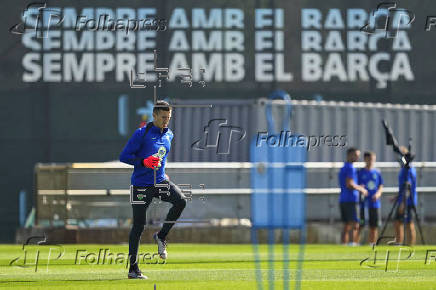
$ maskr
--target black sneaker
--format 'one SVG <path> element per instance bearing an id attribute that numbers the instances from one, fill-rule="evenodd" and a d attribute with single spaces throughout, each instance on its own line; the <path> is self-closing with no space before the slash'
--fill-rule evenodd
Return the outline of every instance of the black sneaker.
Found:
<path id="1" fill-rule="evenodd" d="M 142 273 L 137 265 L 135 266 L 137 267 L 131 267 L 128 274 L 128 279 L 148 279 L 148 277 L 142 274 Z"/>

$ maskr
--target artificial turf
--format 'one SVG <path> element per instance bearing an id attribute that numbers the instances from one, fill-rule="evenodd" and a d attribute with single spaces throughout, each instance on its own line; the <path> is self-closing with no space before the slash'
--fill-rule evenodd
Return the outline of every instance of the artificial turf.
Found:
<path id="1" fill-rule="evenodd" d="M 148 276 L 149 280 L 127 280 L 126 260 L 128 249 L 128 245 L 111 245 L 81 244 L 79 245 L 62 245 L 63 256 L 56 260 L 59 248 L 54 246 L 40 245 L 26 246 L 26 264 L 24 264 L 24 252 L 21 245 L 0 245 L 0 287 L 20 289 L 33 288 L 46 289 L 50 288 L 75 289 L 203 289 L 258 289 L 256 273 L 260 273 L 263 281 L 263 289 L 268 289 L 269 280 L 273 281 L 274 289 L 284 289 L 284 268 L 289 260 L 289 275 L 286 280 L 290 282 L 290 288 L 294 288 L 297 275 L 296 268 L 300 259 L 299 246 L 292 244 L 289 249 L 289 258 L 284 257 L 282 245 L 274 245 L 274 256 L 268 255 L 268 245 L 259 245 L 260 264 L 256 264 L 252 245 L 196 244 L 170 244 L 168 250 L 169 256 L 165 264 L 148 256 L 139 263 L 143 273 Z M 436 246 L 416 246 L 412 257 L 408 258 L 408 248 L 402 248 L 399 261 L 397 259 L 401 247 L 385 246 L 377 246 L 377 259 L 374 265 L 374 250 L 368 246 L 349 247 L 338 245 L 305 245 L 301 276 L 301 289 L 436 289 Z M 155 253 L 157 249 L 155 244 L 141 244 L 140 253 Z M 104 248 L 107 253 L 119 253 L 118 260 L 106 258 L 103 266 Z M 35 273 L 35 258 L 39 250 L 38 266 Z M 429 257 L 425 265 L 426 250 L 435 250 L 429 253 Z M 46 264 L 50 248 L 52 248 L 50 263 Z M 389 249 L 389 259 L 386 270 L 386 255 Z M 89 255 L 87 262 L 83 257 L 92 252 L 96 255 Z M 91 260 L 98 257 L 100 248 L 100 261 Z M 11 261 L 19 257 L 11 266 Z M 270 271 L 273 264 L 275 271 Z M 370 258 L 362 263 L 365 258 Z"/>

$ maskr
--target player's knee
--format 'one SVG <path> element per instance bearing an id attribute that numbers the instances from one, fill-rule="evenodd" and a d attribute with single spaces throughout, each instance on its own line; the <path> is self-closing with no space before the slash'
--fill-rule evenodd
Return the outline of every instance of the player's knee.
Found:
<path id="1" fill-rule="evenodd" d="M 137 232 L 142 233 L 145 227 L 145 223 L 143 222 L 134 222 L 133 226 L 132 230 L 133 228 L 133 231 Z"/>
<path id="2" fill-rule="evenodd" d="M 181 199 L 177 202 L 177 206 L 182 209 L 183 209 L 185 208 L 187 203 L 185 199 Z"/>

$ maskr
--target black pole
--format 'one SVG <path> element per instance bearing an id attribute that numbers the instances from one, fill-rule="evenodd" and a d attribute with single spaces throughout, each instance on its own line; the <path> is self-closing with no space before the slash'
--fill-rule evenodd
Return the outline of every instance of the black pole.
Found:
<path id="1" fill-rule="evenodd" d="M 387 227 L 387 226 L 391 219 L 392 215 L 397 207 L 398 203 L 398 196 L 395 200 L 395 201 L 391 209 L 385 222 L 381 232 L 380 235 L 380 237 L 383 237 L 383 235 Z"/>
<path id="2" fill-rule="evenodd" d="M 419 233 L 420 231 L 421 240 L 422 244 L 426 245 L 423 233 L 420 222 L 420 219 L 415 206 L 416 205 L 412 204 L 412 208 L 415 214 L 416 219 L 418 227 Z"/>

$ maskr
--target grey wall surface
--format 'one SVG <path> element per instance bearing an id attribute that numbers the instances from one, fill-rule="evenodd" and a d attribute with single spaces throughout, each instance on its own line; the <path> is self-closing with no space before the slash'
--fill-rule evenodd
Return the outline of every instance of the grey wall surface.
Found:
<path id="1" fill-rule="evenodd" d="M 290 134 L 303 135 L 307 138 L 313 136 L 321 144 L 321 136 L 346 136 L 346 142 L 339 143 L 337 147 L 326 144 L 313 147 L 308 151 L 308 161 L 315 162 L 336 162 L 343 161 L 346 148 L 353 145 L 363 151 L 370 150 L 376 152 L 378 161 L 387 162 L 396 160 L 397 156 L 393 152 L 391 146 L 386 146 L 385 132 L 382 125 L 382 119 L 387 120 L 401 145 L 408 145 L 409 137 L 412 138 L 412 148 L 416 153 L 415 161 L 436 161 L 436 131 L 434 127 L 436 123 L 436 106 L 404 105 L 397 105 L 374 103 L 335 102 L 321 102 L 315 101 L 293 100 L 291 118 L 287 118 L 290 128 Z M 172 161 L 249 161 L 249 147 L 252 140 L 257 138 L 259 132 L 267 132 L 268 128 L 265 112 L 267 101 L 263 99 L 255 101 L 202 101 L 188 100 L 177 103 L 184 104 L 202 104 L 209 103 L 213 105 L 213 109 L 197 108 L 176 108 L 174 112 L 174 129 L 176 137 L 170 157 Z M 204 128 L 209 121 L 218 118 L 226 119 L 230 125 L 243 128 L 246 132 L 245 138 L 239 142 L 231 141 L 229 154 L 217 154 L 217 147 L 210 147 L 203 150 L 191 150 L 192 140 L 197 140 L 204 135 Z M 283 103 L 276 102 L 272 110 L 275 124 L 282 124 L 283 112 Z M 284 129 L 277 125 L 273 132 L 268 134 L 277 134 Z M 290 141 L 287 146 L 292 146 Z"/>

